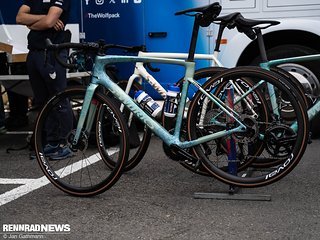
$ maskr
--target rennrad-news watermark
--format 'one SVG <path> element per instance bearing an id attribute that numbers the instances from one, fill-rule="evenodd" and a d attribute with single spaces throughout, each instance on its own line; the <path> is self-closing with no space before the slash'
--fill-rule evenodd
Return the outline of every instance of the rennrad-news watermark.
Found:
<path id="1" fill-rule="evenodd" d="M 66 234 L 70 234 L 71 230 L 71 228 L 69 224 L 3 224 L 2 227 L 2 232 L 1 232 L 3 239 L 45 239 L 47 235 L 51 235 L 58 234 L 56 235 Z"/>

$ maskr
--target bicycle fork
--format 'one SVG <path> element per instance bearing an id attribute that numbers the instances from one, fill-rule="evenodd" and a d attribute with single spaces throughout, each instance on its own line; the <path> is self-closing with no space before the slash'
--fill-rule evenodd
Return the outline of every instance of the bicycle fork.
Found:
<path id="1" fill-rule="evenodd" d="M 98 106 L 97 105 L 97 101 L 92 99 L 96 89 L 99 86 L 96 84 L 92 84 L 91 82 L 88 87 L 86 93 L 83 104 L 79 119 L 77 126 L 76 132 L 73 140 L 72 143 L 73 146 L 77 145 L 78 141 L 81 136 L 82 131 L 83 133 L 83 127 L 86 119 L 86 125 L 84 131 L 84 132 L 88 134 L 91 130 L 93 125 L 95 114 Z"/>

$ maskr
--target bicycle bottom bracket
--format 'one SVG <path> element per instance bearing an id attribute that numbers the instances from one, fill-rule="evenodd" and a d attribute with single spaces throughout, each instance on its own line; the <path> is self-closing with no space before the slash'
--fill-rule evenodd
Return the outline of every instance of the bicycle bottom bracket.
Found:
<path id="1" fill-rule="evenodd" d="M 185 160 L 185 156 L 184 156 L 177 151 L 173 148 L 167 145 L 163 142 L 163 149 L 166 155 L 167 156 L 171 159 L 175 161 Z M 180 137 L 183 140 L 185 140 L 187 135 L 187 132 L 185 130 L 181 130 Z M 174 129 L 170 129 L 169 132 L 170 133 L 172 134 L 174 131 Z M 187 152 L 189 151 L 187 150 L 186 150 Z"/>

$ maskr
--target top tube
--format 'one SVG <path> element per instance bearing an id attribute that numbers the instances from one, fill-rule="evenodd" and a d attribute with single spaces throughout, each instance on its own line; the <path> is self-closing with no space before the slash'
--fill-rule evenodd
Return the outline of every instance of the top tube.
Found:
<path id="1" fill-rule="evenodd" d="M 290 63 L 302 62 L 307 61 L 320 60 L 320 54 L 315 54 L 311 55 L 301 56 L 285 58 L 272 60 L 269 61 L 264 63 L 261 63 L 260 66 L 265 69 L 269 69 L 270 67 L 279 65 L 285 63 L 292 62 Z"/>
<path id="2" fill-rule="evenodd" d="M 184 60 L 179 59 L 167 58 L 144 57 L 130 56 L 115 55 L 111 55 L 101 56 L 97 55 L 95 61 L 95 68 L 99 68 L 106 65 L 113 63 L 134 63 L 138 62 L 149 63 L 162 63 L 167 64 L 180 65 L 190 69 L 190 67 L 192 67 L 196 64 L 193 62 L 188 62 Z"/>
<path id="3" fill-rule="evenodd" d="M 144 52 L 140 51 L 138 55 L 138 57 L 148 57 L 163 58 L 182 59 L 187 59 L 188 55 L 188 53 L 178 53 L 160 52 Z M 217 58 L 214 54 L 195 54 L 194 57 L 195 60 L 209 60 L 213 62 L 215 64 L 211 64 L 211 66 L 215 66 L 216 65 L 220 67 L 224 66 L 222 64 Z"/>

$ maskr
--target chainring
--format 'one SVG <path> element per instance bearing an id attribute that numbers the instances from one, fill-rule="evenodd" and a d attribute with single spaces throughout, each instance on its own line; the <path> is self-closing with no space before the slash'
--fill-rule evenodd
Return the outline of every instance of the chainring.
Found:
<path id="1" fill-rule="evenodd" d="M 297 135 L 294 131 L 293 129 L 288 126 L 281 124 L 277 125 L 275 125 L 268 128 L 265 133 L 265 144 L 266 148 L 265 148 L 268 152 L 270 154 L 275 157 L 284 157 L 289 156 L 292 152 L 293 148 Z"/>

